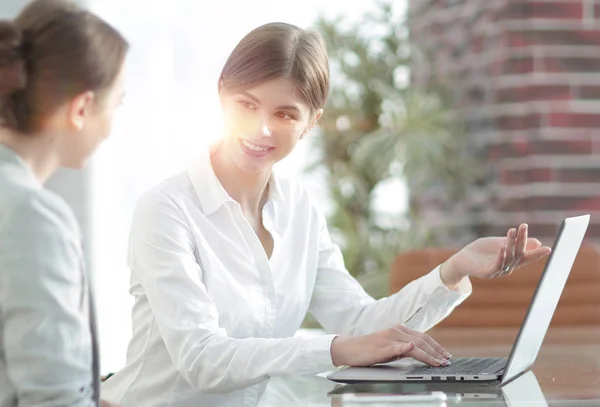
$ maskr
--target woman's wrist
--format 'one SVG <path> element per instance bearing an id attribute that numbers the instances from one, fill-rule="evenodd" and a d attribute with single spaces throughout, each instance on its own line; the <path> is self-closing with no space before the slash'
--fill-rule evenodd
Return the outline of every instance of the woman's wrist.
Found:
<path id="1" fill-rule="evenodd" d="M 440 266 L 440 277 L 442 281 L 448 288 L 456 291 L 457 287 L 466 275 L 465 275 L 455 268 L 452 263 L 452 258 L 450 258 Z"/>
<path id="2" fill-rule="evenodd" d="M 332 341 L 330 349 L 331 354 L 331 358 L 333 365 L 337 367 L 344 366 L 344 357 L 342 347 L 343 349 L 343 344 L 344 340 L 340 336 L 336 336 Z"/>

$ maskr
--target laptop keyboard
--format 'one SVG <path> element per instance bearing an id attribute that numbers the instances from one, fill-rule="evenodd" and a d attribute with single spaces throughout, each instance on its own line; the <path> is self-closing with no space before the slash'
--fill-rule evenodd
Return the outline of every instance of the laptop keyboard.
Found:
<path id="1" fill-rule="evenodd" d="M 464 374 L 468 375 L 488 373 L 496 373 L 505 367 L 507 361 L 506 358 L 483 358 L 467 357 L 463 358 L 450 358 L 451 365 L 443 367 L 429 367 L 431 366 L 416 367 L 405 374 L 413 375 L 414 374 L 441 374 L 445 375 L 452 374 Z"/>

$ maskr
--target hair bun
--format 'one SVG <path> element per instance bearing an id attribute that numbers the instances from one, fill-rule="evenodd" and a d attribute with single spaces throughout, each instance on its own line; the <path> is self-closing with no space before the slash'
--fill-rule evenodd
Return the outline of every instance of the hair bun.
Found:
<path id="1" fill-rule="evenodd" d="M 0 20 L 0 95 L 10 95 L 25 88 L 26 82 L 26 76 L 25 67 L 22 50 L 23 37 L 21 31 L 12 21 Z"/>

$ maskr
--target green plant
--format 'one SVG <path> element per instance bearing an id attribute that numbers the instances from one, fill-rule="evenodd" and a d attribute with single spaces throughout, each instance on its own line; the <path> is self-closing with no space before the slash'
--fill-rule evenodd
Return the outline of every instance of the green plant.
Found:
<path id="1" fill-rule="evenodd" d="M 421 197 L 433 191 L 443 196 L 451 205 L 462 197 L 466 189 L 479 175 L 476 164 L 467 150 L 461 121 L 450 107 L 449 99 L 440 87 L 417 88 L 410 85 L 409 74 L 411 47 L 403 15 L 398 15 L 390 3 L 379 3 L 376 11 L 349 25 L 339 18 L 333 20 L 319 19 L 315 27 L 326 41 L 330 58 L 332 82 L 330 97 L 320 124 L 320 135 L 314 138 L 315 160 L 307 170 L 325 169 L 330 194 L 334 205 L 328 220 L 332 233 L 341 246 L 347 268 L 375 298 L 387 295 L 387 277 L 391 262 L 400 251 L 436 244 L 435 234 L 439 232 L 422 227 Z M 380 213 L 373 204 L 377 190 L 392 180 L 407 184 L 410 198 L 405 212 L 400 211 L 404 202 L 399 200 L 397 214 Z"/>

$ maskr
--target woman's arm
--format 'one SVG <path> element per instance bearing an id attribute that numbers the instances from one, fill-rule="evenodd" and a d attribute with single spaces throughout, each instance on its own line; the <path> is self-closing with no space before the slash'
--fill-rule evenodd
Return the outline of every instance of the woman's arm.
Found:
<path id="1" fill-rule="evenodd" d="M 356 280 L 346 270 L 341 252 L 338 246 L 332 242 L 324 219 L 321 215 L 321 224 L 319 240 L 318 267 L 316 284 L 311 303 L 310 311 L 328 332 L 333 332 L 343 335 L 355 335 L 368 334 L 401 324 L 420 332 L 426 331 L 450 314 L 453 309 L 468 297 L 471 291 L 471 284 L 465 277 L 454 290 L 449 289 L 441 280 L 438 267 L 428 274 L 410 283 L 397 293 L 377 301 L 368 295 Z"/>

